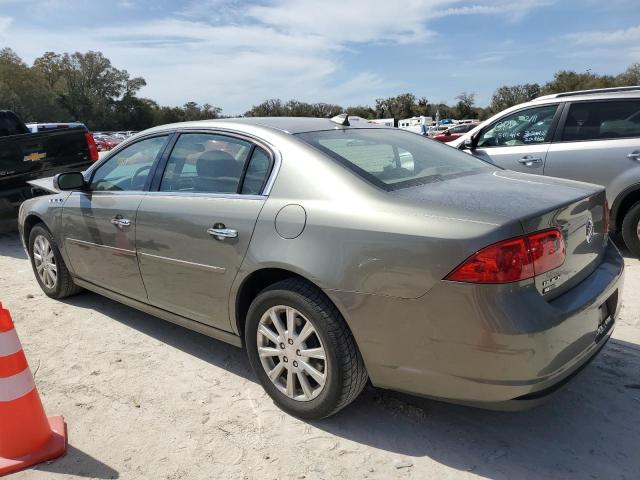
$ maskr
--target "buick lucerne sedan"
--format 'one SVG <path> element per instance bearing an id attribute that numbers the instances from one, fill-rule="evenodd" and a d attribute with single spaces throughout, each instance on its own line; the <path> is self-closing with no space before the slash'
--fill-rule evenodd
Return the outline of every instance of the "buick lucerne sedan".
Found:
<path id="1" fill-rule="evenodd" d="M 256 377 L 278 406 L 297 417 L 315 419 L 331 415 L 355 400 L 366 384 L 459 403 L 496 408 L 529 405 L 548 395 L 579 371 L 606 343 L 614 326 L 623 280 L 623 260 L 608 236 L 608 211 L 602 186 L 508 171 L 413 133 L 342 116 L 331 119 L 291 118 L 250 118 L 182 123 L 153 128 L 130 138 L 84 172 L 69 172 L 34 184 L 53 193 L 24 202 L 19 215 L 20 233 L 40 287 L 48 296 L 60 299 L 86 289 L 247 350 Z"/>

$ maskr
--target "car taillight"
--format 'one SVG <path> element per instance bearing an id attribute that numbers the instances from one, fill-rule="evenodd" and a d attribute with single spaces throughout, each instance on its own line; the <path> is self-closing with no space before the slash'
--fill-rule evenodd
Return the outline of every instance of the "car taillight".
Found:
<path id="1" fill-rule="evenodd" d="M 610 217 L 610 213 L 608 201 L 606 198 L 604 203 L 603 210 L 604 208 L 603 213 L 604 233 L 605 237 L 607 236 L 609 231 Z"/>
<path id="2" fill-rule="evenodd" d="M 488 246 L 474 254 L 466 260 L 446 277 L 447 280 L 471 283 L 508 283 L 528 279 L 556 268 L 564 263 L 566 252 L 564 240 L 560 231 L 556 229 L 552 229 L 510 239 Z"/>
<path id="3" fill-rule="evenodd" d="M 566 255 L 566 249 L 564 239 L 560 231 L 556 229 L 553 229 L 531 234 L 526 237 L 533 261 L 534 270 L 534 274 L 537 275 L 544 273 L 559 267 L 564 263 Z"/>
<path id="4" fill-rule="evenodd" d="M 89 151 L 90 159 L 93 163 L 99 159 L 99 155 L 96 143 L 95 142 L 93 135 L 89 132 L 85 132 L 85 137 L 87 144 L 88 149 Z"/>

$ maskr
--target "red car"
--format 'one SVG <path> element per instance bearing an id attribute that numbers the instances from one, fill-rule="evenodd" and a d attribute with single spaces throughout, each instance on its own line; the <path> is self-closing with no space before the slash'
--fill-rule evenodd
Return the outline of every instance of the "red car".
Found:
<path id="1" fill-rule="evenodd" d="M 480 123 L 466 123 L 464 124 L 459 124 L 455 125 L 439 134 L 432 137 L 435 140 L 442 142 L 449 142 L 454 140 L 476 127 Z"/>
<path id="2" fill-rule="evenodd" d="M 106 151 L 110 150 L 123 141 L 118 138 L 102 136 L 94 136 L 97 147 L 99 151 Z"/>

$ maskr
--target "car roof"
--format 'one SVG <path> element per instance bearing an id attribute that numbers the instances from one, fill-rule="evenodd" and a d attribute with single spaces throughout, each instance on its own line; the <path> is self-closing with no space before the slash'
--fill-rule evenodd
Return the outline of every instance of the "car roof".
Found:
<path id="1" fill-rule="evenodd" d="M 639 90 L 619 91 L 600 91 L 570 92 L 559 94 L 554 94 L 542 96 L 534 99 L 528 103 L 547 103 L 568 102 L 592 100 L 640 99 L 640 88 Z"/>
<path id="2" fill-rule="evenodd" d="M 360 128 L 375 129 L 389 129 L 390 127 L 383 125 L 371 123 L 367 120 L 360 117 L 350 116 L 349 118 L 350 126 L 344 126 L 334 122 L 327 118 L 299 117 L 250 117 L 217 119 L 196 121 L 183 122 L 155 127 L 146 131 L 155 130 L 163 130 L 181 128 L 217 128 L 215 127 L 234 125 L 250 125 L 277 130 L 287 133 L 294 134 L 306 132 L 340 129 Z"/>

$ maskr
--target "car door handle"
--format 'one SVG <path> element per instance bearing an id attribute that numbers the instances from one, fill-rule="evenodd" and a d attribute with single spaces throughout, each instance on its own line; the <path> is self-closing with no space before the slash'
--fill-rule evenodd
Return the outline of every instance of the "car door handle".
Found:
<path id="1" fill-rule="evenodd" d="M 208 228 L 207 233 L 212 236 L 219 240 L 223 240 L 226 238 L 237 238 L 238 234 L 237 230 L 233 229 L 225 228 Z"/>
<path id="2" fill-rule="evenodd" d="M 123 226 L 130 226 L 131 224 L 131 220 L 123 217 L 118 216 L 113 218 L 110 221 L 113 225 L 125 227 Z"/>
<path id="3" fill-rule="evenodd" d="M 540 165 L 543 161 L 541 157 L 535 157 L 528 155 L 525 156 L 518 160 L 518 162 L 528 167 L 536 167 Z"/>
<path id="4" fill-rule="evenodd" d="M 629 159 L 632 160 L 640 161 L 640 151 L 635 151 L 631 153 L 625 156 Z"/>

